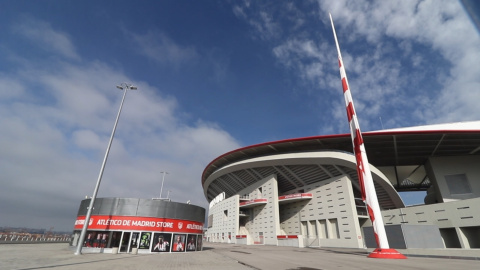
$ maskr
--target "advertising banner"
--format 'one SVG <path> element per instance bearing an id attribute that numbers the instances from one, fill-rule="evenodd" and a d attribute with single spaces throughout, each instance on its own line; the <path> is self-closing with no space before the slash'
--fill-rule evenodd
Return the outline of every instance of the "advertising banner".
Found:
<path id="1" fill-rule="evenodd" d="M 168 252 L 170 251 L 170 247 L 171 239 L 172 235 L 169 233 L 155 233 L 154 237 L 155 241 L 151 251 L 154 252 Z"/>
<path id="2" fill-rule="evenodd" d="M 92 215 L 89 222 L 88 230 L 115 230 L 146 231 L 169 232 L 174 232 L 196 234 L 203 234 L 203 223 L 199 222 L 185 220 L 161 218 L 147 217 L 116 216 L 107 215 L 105 216 L 98 215 L 96 216 Z M 81 230 L 85 221 L 85 216 L 79 216 L 75 222 L 74 229 L 77 230 Z"/>

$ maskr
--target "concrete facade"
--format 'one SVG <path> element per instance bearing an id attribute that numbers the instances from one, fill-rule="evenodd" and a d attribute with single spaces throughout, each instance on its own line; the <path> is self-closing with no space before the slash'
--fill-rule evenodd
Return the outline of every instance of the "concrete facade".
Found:
<path id="1" fill-rule="evenodd" d="M 213 222 L 208 227 L 206 234 L 208 241 L 252 245 L 259 244 L 304 247 L 323 247 L 366 248 L 364 228 L 372 226 L 361 198 L 361 191 L 357 176 L 355 159 L 351 152 L 351 142 L 348 135 L 336 135 L 293 139 L 250 146 L 227 153 L 211 162 L 204 171 L 202 182 L 206 198 L 211 201 L 222 191 L 224 200 L 211 206 L 209 215 Z M 477 206 L 480 202 L 480 130 L 480 122 L 384 131 L 364 134 L 373 179 L 384 222 L 387 227 L 393 244 L 397 240 L 407 249 L 433 249 L 462 249 L 480 253 L 480 213 Z M 426 190 L 425 205 L 404 206 L 398 191 Z M 429 242 L 412 236 L 428 232 L 436 240 Z M 394 233 L 403 238 L 394 240 Z"/>
<path id="2" fill-rule="evenodd" d="M 480 212 L 478 208 L 480 204 L 480 198 L 427 205 L 415 206 L 404 208 L 382 211 L 385 225 L 402 224 L 424 224 L 435 225 L 440 232 L 445 248 L 464 248 L 462 249 L 480 248 Z"/>
<path id="3" fill-rule="evenodd" d="M 232 239 L 235 239 L 238 234 L 239 214 L 240 214 L 239 205 L 239 197 L 240 196 L 236 195 L 222 201 L 215 205 L 215 207 L 210 208 L 210 217 L 212 218 L 210 226 L 212 228 L 214 228 L 207 237 L 208 241 L 214 242 L 233 243 Z"/>
<path id="4" fill-rule="evenodd" d="M 289 169 L 293 170 L 300 169 L 306 163 L 310 162 L 314 163 L 325 172 L 322 181 L 314 181 L 310 184 L 302 185 L 295 189 L 281 193 L 276 174 L 271 174 L 238 191 L 236 195 L 223 199 L 210 207 L 209 212 L 209 223 L 206 235 L 208 241 L 226 243 L 281 245 L 291 246 L 334 247 L 364 248 L 361 226 L 366 223 L 368 218 L 365 207 L 360 198 L 360 189 L 357 181 L 351 179 L 355 166 L 354 158 L 350 154 L 333 152 L 309 153 L 310 158 L 305 158 L 303 154 L 289 155 L 276 155 L 274 164 L 290 164 Z M 385 205 L 403 205 L 397 194 L 391 196 L 387 195 L 395 192 L 388 180 L 379 169 L 373 168 L 374 178 L 378 184 L 378 188 L 387 199 L 383 201 Z M 266 163 L 270 163 L 271 159 L 263 159 L 233 164 L 224 170 L 217 171 L 217 175 L 224 175 L 230 172 L 236 172 L 247 165 L 252 166 L 261 166 L 259 170 L 263 169 Z"/>

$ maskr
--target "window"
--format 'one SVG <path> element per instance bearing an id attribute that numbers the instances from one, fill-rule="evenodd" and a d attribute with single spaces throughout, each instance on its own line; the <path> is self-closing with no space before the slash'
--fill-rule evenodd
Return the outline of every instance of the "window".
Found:
<path id="1" fill-rule="evenodd" d="M 227 222 L 228 220 L 228 210 L 224 210 L 223 222 Z"/>

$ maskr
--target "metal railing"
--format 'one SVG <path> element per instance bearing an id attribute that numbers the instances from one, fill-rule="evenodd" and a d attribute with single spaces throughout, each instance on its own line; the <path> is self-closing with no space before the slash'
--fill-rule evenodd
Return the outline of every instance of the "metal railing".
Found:
<path id="1" fill-rule="evenodd" d="M 242 200 L 250 200 L 250 196 L 248 195 L 243 195 L 242 197 L 241 195 L 239 199 Z"/>
<path id="2" fill-rule="evenodd" d="M 368 216 L 368 213 L 367 208 L 365 204 L 361 198 L 353 198 L 355 199 L 355 203 L 357 214 L 357 215 L 362 216 Z"/>
<path id="3" fill-rule="evenodd" d="M 61 237 L 33 237 L 29 236 L 11 235 L 7 235 L 5 236 L 1 236 L 0 239 L 0 244 L 15 243 L 68 243 L 70 242 L 72 238 L 63 236 Z"/>

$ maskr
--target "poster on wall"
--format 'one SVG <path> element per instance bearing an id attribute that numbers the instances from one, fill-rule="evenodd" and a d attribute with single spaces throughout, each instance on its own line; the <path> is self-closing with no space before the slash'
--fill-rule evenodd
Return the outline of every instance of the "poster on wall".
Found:
<path id="1" fill-rule="evenodd" d="M 167 233 L 155 233 L 153 239 L 152 252 L 169 252 L 170 250 L 171 234 Z"/>
<path id="2" fill-rule="evenodd" d="M 101 248 L 105 248 L 107 244 L 108 238 L 108 234 L 104 232 L 102 235 L 101 241 L 99 247 Z"/>
<path id="3" fill-rule="evenodd" d="M 148 232 L 142 232 L 139 245 L 139 249 L 149 249 L 150 247 L 151 237 L 152 233 Z"/>
<path id="4" fill-rule="evenodd" d="M 140 233 L 138 232 L 133 232 L 131 236 L 131 240 L 130 247 L 133 248 L 137 248 L 139 244 L 139 237 Z"/>
<path id="5" fill-rule="evenodd" d="M 83 246 L 86 247 L 93 247 L 93 245 L 95 240 L 96 234 L 97 233 L 93 231 L 89 231 L 86 238 L 85 238 Z"/>
<path id="6" fill-rule="evenodd" d="M 88 233 L 83 246 L 85 247 L 104 248 L 106 245 L 108 237 L 107 233 L 103 232 L 89 231 L 86 233 Z"/>
<path id="7" fill-rule="evenodd" d="M 196 249 L 197 235 L 189 234 L 187 237 L 187 242 L 186 249 L 187 253 L 189 251 L 196 251 Z"/>
<path id="8" fill-rule="evenodd" d="M 186 235 L 184 234 L 174 234 L 174 242 L 172 248 L 172 252 L 184 252 L 185 250 L 185 243 Z"/>

